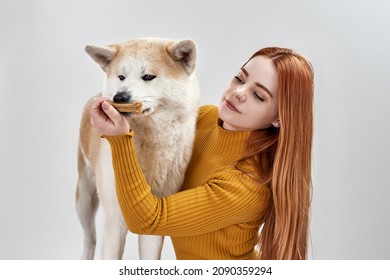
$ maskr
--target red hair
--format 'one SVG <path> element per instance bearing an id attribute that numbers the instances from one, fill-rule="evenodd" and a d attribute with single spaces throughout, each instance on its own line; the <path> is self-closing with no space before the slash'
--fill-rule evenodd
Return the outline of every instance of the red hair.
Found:
<path id="1" fill-rule="evenodd" d="M 262 55 L 271 59 L 277 71 L 279 87 L 278 93 L 279 101 L 278 105 L 280 128 L 272 127 L 252 132 L 248 140 L 245 156 L 237 163 L 249 158 L 257 158 L 259 174 L 263 184 L 267 184 L 272 192 L 272 203 L 263 223 L 259 238 L 260 258 L 267 259 L 301 260 L 307 258 L 309 223 L 309 213 L 312 193 L 311 170 L 311 160 L 313 129 L 313 111 L 314 77 L 313 68 L 308 60 L 289 49 L 273 47 L 262 49 L 253 54 L 248 61 L 254 57 Z"/>

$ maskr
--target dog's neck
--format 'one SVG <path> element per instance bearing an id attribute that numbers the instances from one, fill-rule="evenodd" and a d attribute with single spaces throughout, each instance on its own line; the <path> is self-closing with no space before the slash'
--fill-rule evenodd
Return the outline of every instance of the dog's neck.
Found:
<path id="1" fill-rule="evenodd" d="M 163 114 L 165 113 L 160 114 L 157 112 L 153 112 L 152 114 L 144 117 L 135 118 L 129 119 L 129 124 L 130 122 L 131 129 L 135 131 L 135 133 L 139 132 L 143 134 L 148 132 L 155 133 L 160 133 L 165 130 L 170 130 L 171 132 L 174 127 L 181 127 L 187 120 L 187 116 L 183 114 Z"/>

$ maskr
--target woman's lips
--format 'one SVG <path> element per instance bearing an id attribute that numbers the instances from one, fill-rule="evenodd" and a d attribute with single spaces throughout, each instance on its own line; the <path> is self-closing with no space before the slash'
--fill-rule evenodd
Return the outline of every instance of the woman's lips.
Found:
<path id="1" fill-rule="evenodd" d="M 226 106 L 231 110 L 235 112 L 241 113 L 234 105 L 233 103 L 228 100 L 224 101 L 226 102 Z"/>

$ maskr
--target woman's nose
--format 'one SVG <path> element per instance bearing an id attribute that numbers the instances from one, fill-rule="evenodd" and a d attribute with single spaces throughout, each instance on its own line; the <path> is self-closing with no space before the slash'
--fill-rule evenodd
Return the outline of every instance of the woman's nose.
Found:
<path id="1" fill-rule="evenodd" d="M 233 96 L 236 98 L 241 102 L 245 102 L 247 97 L 246 92 L 246 90 L 244 88 L 240 87 L 233 89 Z"/>

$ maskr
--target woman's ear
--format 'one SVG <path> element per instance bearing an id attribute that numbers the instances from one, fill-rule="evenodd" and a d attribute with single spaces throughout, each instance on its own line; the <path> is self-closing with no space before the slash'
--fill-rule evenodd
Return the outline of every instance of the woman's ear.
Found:
<path id="1" fill-rule="evenodd" d="M 273 122 L 272 125 L 277 128 L 278 128 L 280 127 L 280 123 L 278 119 L 277 121 Z"/>

